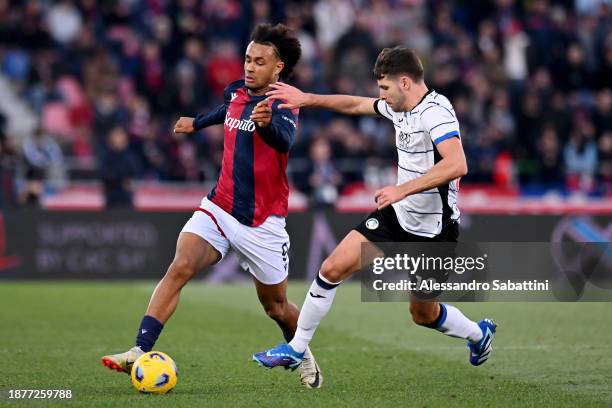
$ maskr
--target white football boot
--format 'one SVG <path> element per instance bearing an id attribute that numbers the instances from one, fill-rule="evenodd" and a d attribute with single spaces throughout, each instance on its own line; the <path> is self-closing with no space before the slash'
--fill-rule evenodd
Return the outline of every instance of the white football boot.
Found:
<path id="1" fill-rule="evenodd" d="M 298 369 L 300 375 L 300 379 L 303 385 L 307 388 L 312 389 L 321 387 L 323 383 L 323 377 L 321 373 L 320 369 L 313 355 L 308 347 L 304 354 L 303 360 Z"/>
<path id="2" fill-rule="evenodd" d="M 132 367 L 134 363 L 144 353 L 137 345 L 129 350 L 123 353 L 112 355 L 103 356 L 101 359 L 102 364 L 112 370 L 115 370 L 119 372 L 124 372 L 130 375 Z"/>

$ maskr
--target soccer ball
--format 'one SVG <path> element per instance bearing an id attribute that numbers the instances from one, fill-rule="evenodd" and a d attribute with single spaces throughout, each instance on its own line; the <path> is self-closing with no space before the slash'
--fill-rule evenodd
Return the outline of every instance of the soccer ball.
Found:
<path id="1" fill-rule="evenodd" d="M 137 359 L 134 363 L 131 372 L 131 380 L 134 388 L 142 393 L 164 394 L 172 390 L 176 386 L 178 373 L 175 362 L 166 354 L 158 351 L 152 351 L 144 354 Z"/>

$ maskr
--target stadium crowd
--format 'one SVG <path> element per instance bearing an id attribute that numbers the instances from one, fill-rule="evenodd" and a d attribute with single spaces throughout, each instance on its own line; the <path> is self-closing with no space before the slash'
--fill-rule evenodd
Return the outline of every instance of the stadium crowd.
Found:
<path id="1" fill-rule="evenodd" d="M 315 1 L 243 0 L 0 0 L 0 202 L 33 202 L 42 192 L 55 190 L 73 179 L 101 179 L 115 202 L 129 201 L 130 183 L 136 180 L 215 181 L 222 154 L 223 128 L 211 127 L 191 137 L 170 132 L 178 116 L 193 116 L 219 104 L 224 86 L 242 75 L 242 55 L 252 28 L 262 22 L 284 22 L 298 33 L 304 54 L 291 83 L 306 91 L 376 96 L 378 92 L 372 69 L 377 53 L 384 47 L 402 44 L 415 49 L 422 56 L 429 86 L 450 98 L 458 115 L 469 168 L 463 183 L 482 183 L 521 189 L 524 194 L 551 191 L 612 196 L 612 2 L 608 0 L 508 0 L 440 1 L 410 0 L 319 0 Z M 319 110 L 301 110 L 298 138 L 291 154 L 290 175 L 293 185 L 320 203 L 331 203 L 343 189 L 361 182 L 374 186 L 393 181 L 396 156 L 392 123 L 371 117 L 346 117 Z"/>

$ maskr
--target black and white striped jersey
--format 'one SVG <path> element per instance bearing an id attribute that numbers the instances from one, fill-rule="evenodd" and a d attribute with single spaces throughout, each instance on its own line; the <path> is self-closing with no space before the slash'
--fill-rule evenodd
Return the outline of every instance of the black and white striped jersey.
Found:
<path id="1" fill-rule="evenodd" d="M 436 147 L 440 142 L 453 137 L 461 137 L 458 120 L 450 101 L 444 96 L 431 89 L 410 112 L 394 112 L 384 100 L 378 99 L 374 104 L 375 111 L 380 115 L 392 121 L 396 132 L 396 144 L 398 155 L 398 185 L 423 175 L 442 159 Z M 455 179 L 445 185 L 417 194 L 409 196 L 397 203 L 393 204 L 400 225 L 408 232 L 419 236 L 432 237 L 439 234 L 445 225 L 453 221 L 459 222 L 460 214 L 457 203 L 459 180 Z"/>

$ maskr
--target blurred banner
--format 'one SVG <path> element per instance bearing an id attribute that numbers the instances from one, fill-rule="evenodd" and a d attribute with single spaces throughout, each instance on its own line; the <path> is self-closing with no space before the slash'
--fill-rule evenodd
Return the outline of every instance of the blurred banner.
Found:
<path id="1" fill-rule="evenodd" d="M 0 279 L 157 279 L 161 277 L 172 260 L 178 233 L 191 214 L 184 212 L 137 212 L 126 210 L 111 210 L 103 212 L 58 212 L 27 210 L 19 210 L 0 214 Z M 467 215 L 462 217 L 460 242 L 610 242 L 612 237 L 612 216 L 591 216 Z M 309 280 L 314 278 L 321 263 L 345 235 L 366 216 L 361 213 L 323 212 L 292 213 L 287 220 L 287 229 L 291 238 L 290 277 Z M 237 257 L 231 253 L 220 263 L 200 273 L 196 278 L 214 282 L 250 280 L 250 275 L 240 269 Z"/>

